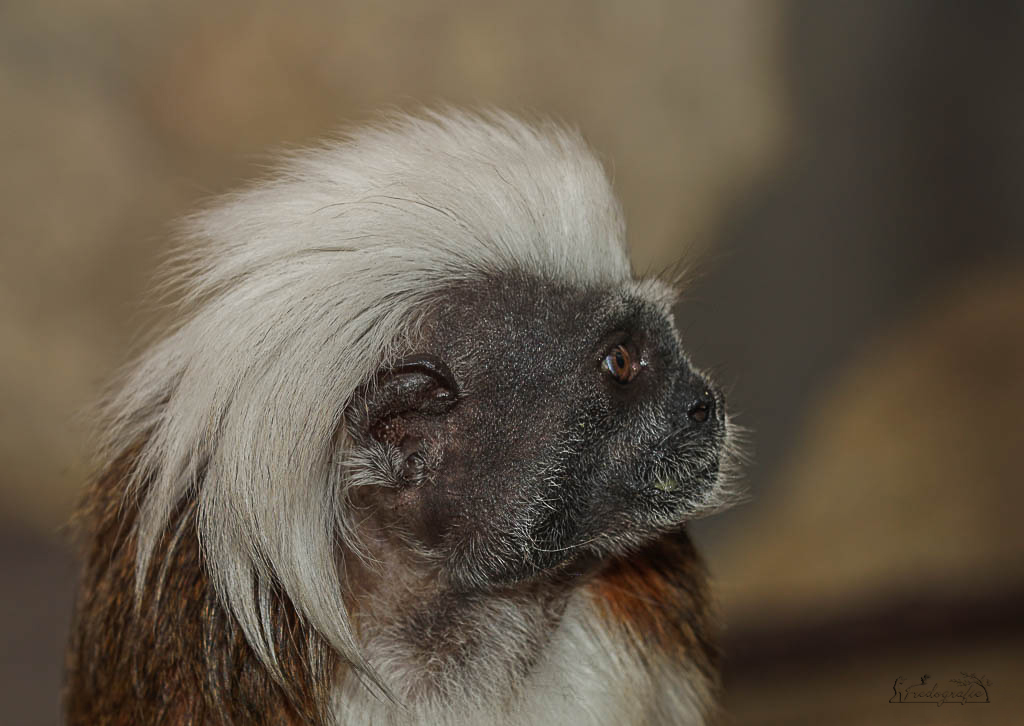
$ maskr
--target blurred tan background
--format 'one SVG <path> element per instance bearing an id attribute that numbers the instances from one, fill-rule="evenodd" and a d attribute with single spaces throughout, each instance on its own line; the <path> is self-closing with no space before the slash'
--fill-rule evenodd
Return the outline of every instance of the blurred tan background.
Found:
<path id="1" fill-rule="evenodd" d="M 89 469 L 89 406 L 161 314 L 144 304 L 174 220 L 211 196 L 261 173 L 273 150 L 298 146 L 384 111 L 446 102 L 554 115 L 578 125 L 607 162 L 626 209 L 637 266 L 654 271 L 686 259 L 698 272 L 677 319 L 697 362 L 717 370 L 743 423 L 753 429 L 748 504 L 695 527 L 717 579 L 726 631 L 727 704 L 731 723 L 1016 723 L 1024 712 L 1024 495 L 1020 459 L 1024 438 L 1024 12 L 1017 3 L 763 1 L 514 2 L 137 2 L 0 2 L 0 557 L 6 582 L 0 595 L 0 691 L 6 724 L 53 724 L 75 568 L 62 528 Z M 954 678 L 964 670 L 992 679 L 991 704 L 937 707 L 888 704 L 896 676 Z"/>

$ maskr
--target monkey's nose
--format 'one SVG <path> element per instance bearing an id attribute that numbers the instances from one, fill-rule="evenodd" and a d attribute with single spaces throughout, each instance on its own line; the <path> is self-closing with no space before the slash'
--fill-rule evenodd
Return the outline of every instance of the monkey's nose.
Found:
<path id="1" fill-rule="evenodd" d="M 714 391 L 709 387 L 701 387 L 695 399 L 691 404 L 687 411 L 687 415 L 691 421 L 697 424 L 703 424 L 710 419 L 720 416 L 722 412 L 721 395 Z"/>

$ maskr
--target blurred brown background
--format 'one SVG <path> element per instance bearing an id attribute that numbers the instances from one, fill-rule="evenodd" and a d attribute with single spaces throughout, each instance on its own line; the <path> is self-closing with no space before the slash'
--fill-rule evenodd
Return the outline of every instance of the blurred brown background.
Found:
<path id="1" fill-rule="evenodd" d="M 1024 497 L 1020 460 L 1024 435 L 1024 5 L 1008 2 L 574 2 L 176 2 L 0 2 L 0 554 L 5 580 L 0 597 L 0 721 L 13 724 L 56 724 L 61 655 L 74 584 L 74 564 L 62 528 L 89 468 L 89 405 L 160 314 L 144 304 L 172 222 L 207 198 L 261 172 L 269 151 L 301 145 L 385 110 L 445 102 L 552 114 L 577 124 L 606 160 L 626 208 L 638 267 L 655 271 L 682 258 L 696 262 L 697 275 L 677 318 L 697 362 L 717 370 L 743 423 L 753 429 L 749 504 L 696 526 L 718 583 L 726 630 L 729 723 L 1019 723 L 1024 713 Z M 895 678 L 947 680 L 962 671 L 982 673 L 993 681 L 989 705 L 889 705 Z"/>

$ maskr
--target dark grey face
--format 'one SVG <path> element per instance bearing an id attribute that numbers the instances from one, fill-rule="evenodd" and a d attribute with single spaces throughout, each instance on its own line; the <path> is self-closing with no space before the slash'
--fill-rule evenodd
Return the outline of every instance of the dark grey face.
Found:
<path id="1" fill-rule="evenodd" d="M 577 562 L 620 552 L 686 520 L 713 499 L 726 432 L 721 393 L 690 367 L 669 318 L 657 305 L 623 289 L 577 290 L 529 279 L 500 279 L 454 289 L 433 314 L 420 351 L 383 373 L 352 416 L 359 444 L 368 448 L 384 485 L 373 497 L 375 511 L 386 528 L 402 532 L 407 542 L 438 557 L 452 583 L 465 589 L 506 584 Z"/>

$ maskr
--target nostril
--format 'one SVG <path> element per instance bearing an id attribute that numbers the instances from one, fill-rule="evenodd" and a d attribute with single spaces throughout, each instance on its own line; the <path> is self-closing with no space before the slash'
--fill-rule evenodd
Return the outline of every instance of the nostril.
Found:
<path id="1" fill-rule="evenodd" d="M 715 407 L 713 395 L 705 389 L 697 401 L 692 405 L 688 411 L 688 415 L 695 423 L 704 423 L 707 419 L 711 417 Z"/>

